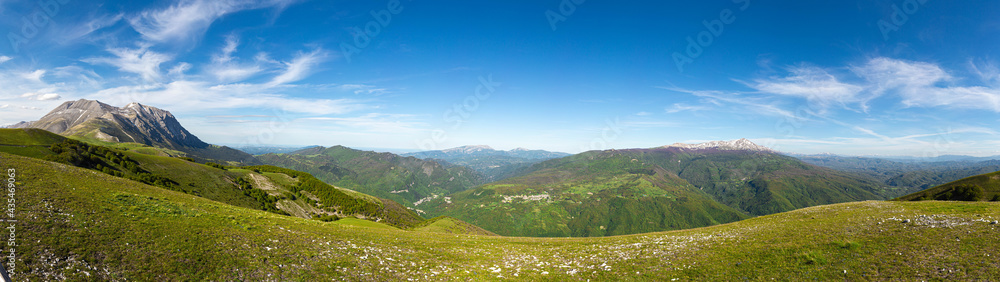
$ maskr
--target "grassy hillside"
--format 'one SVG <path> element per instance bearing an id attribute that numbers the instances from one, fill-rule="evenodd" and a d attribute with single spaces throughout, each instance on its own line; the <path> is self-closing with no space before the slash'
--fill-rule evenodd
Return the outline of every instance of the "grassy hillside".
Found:
<path id="1" fill-rule="evenodd" d="M 417 214 L 392 201 L 373 197 L 344 189 L 337 189 L 316 179 L 309 174 L 275 167 L 261 166 L 239 169 L 216 164 L 208 165 L 195 163 L 185 159 L 146 154 L 132 150 L 127 151 L 75 141 L 43 130 L 3 129 L 0 133 L 0 151 L 72 165 L 116 176 L 237 206 L 308 218 L 327 220 L 350 216 L 361 217 L 401 227 L 413 226 L 423 221 Z"/>
<path id="2" fill-rule="evenodd" d="M 93 132 L 97 132 L 108 129 L 101 127 L 97 127 L 88 134 L 83 134 L 79 132 L 73 132 L 67 135 L 67 137 L 85 142 L 149 155 L 153 155 L 173 157 L 184 157 L 191 158 L 200 163 L 213 162 L 231 165 L 258 165 L 262 163 L 251 155 L 235 149 L 224 146 L 212 145 L 207 145 L 200 147 L 178 146 L 173 149 L 132 142 L 111 142 L 102 140 L 94 136 Z M 91 126 L 89 123 L 80 126 Z M 100 123 L 99 119 L 93 122 Z"/>
<path id="3" fill-rule="evenodd" d="M 410 208 L 423 199 L 428 199 L 466 190 L 482 183 L 481 175 L 465 167 L 447 167 L 433 161 L 420 160 L 414 157 L 402 157 L 394 154 L 355 150 L 340 146 L 330 148 L 316 147 L 307 149 L 290 154 L 267 154 L 256 157 L 266 164 L 307 172 L 328 183 L 367 194 L 394 200 Z"/>
<path id="4" fill-rule="evenodd" d="M 1000 217 L 1000 204 L 981 202 L 864 202 L 815 207 L 710 227 L 679 231 L 596 238 L 519 238 L 444 234 L 405 231 L 366 221 L 320 222 L 240 208 L 83 169 L 0 153 L 3 169 L 15 168 L 17 209 L 17 267 L 12 271 L 15 280 L 254 280 L 372 280 L 376 281 L 423 280 L 614 280 L 618 281 L 763 280 L 990 280 L 1000 276 L 1000 241 L 995 239 Z"/>
<path id="5" fill-rule="evenodd" d="M 234 165 L 247 164 L 260 164 L 256 159 L 248 160 L 244 162 L 230 162 L 221 161 L 217 159 L 233 159 L 237 156 L 253 157 L 241 152 L 230 155 L 232 149 L 212 145 L 201 149 L 192 148 L 193 152 L 185 152 L 130 142 L 109 142 L 83 136 L 69 136 L 68 138 L 92 144 L 141 154 L 170 157 L 188 157 L 196 160 L 201 163 L 212 162 L 225 163 Z M 66 137 L 40 129 L 31 128 L 21 129 L 8 129 L 0 128 L 0 151 L 35 157 L 43 157 L 51 154 L 46 148 L 55 143 L 62 142 Z"/>
<path id="6" fill-rule="evenodd" d="M 502 235 L 559 237 L 576 236 L 607 236 L 708 226 L 747 218 L 742 213 L 715 201 L 708 195 L 674 175 L 658 167 L 636 161 L 628 156 L 619 155 L 613 156 L 592 152 L 554 161 L 551 168 L 546 168 L 524 176 L 487 184 L 479 188 L 428 201 L 426 209 L 431 215 L 446 215 L 458 218 Z"/>
<path id="7" fill-rule="evenodd" d="M 450 217 L 443 216 L 440 217 L 429 219 L 422 223 L 411 228 L 412 231 L 429 232 L 456 234 L 476 235 L 487 236 L 497 236 L 496 234 L 466 222 Z"/>
<path id="8" fill-rule="evenodd" d="M 896 200 L 908 201 L 933 200 L 985 201 L 1000 201 L 1000 171 L 966 178 L 901 197 Z"/>
<path id="9" fill-rule="evenodd" d="M 8 129 L 0 128 L 0 152 L 5 152 L 19 155 L 42 158 L 53 154 L 48 147 L 53 144 L 61 142 L 67 138 L 39 129 Z"/>

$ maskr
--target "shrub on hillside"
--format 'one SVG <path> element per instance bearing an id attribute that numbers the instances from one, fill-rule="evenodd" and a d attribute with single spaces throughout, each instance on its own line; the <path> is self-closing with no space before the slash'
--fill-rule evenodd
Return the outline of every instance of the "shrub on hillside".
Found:
<path id="1" fill-rule="evenodd" d="M 205 165 L 225 170 L 226 168 L 224 166 L 217 163 L 211 162 L 207 162 Z"/>
<path id="2" fill-rule="evenodd" d="M 951 188 L 942 193 L 939 193 L 935 199 L 940 200 L 965 201 L 978 201 L 983 198 L 984 190 L 977 185 L 967 184 L 963 184 Z"/>

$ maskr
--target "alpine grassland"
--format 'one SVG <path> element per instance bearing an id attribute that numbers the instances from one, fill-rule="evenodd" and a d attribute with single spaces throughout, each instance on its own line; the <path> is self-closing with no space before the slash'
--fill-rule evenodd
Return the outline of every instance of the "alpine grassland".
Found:
<path id="1" fill-rule="evenodd" d="M 591 281 L 818 280 L 987 280 L 1000 277 L 1000 243 L 997 239 L 1000 204 L 988 202 L 926 202 L 866 201 L 813 207 L 708 227 L 666 232 L 591 238 L 535 238 L 484 236 L 408 231 L 369 221 L 348 220 L 329 222 L 292 217 L 236 206 L 64 164 L 0 153 L 4 167 L 17 169 L 17 254 L 14 280 L 242 280 L 247 281 L 326 280 L 396 281 L 401 280 L 552 280 Z"/>

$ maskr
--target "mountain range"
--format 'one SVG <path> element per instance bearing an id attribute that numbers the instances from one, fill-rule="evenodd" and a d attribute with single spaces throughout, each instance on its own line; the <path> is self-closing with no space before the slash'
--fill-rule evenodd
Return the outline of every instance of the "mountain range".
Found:
<path id="1" fill-rule="evenodd" d="M 742 139 L 639 149 L 591 151 L 573 155 L 520 149 L 502 152 L 482 145 L 422 153 L 427 159 L 351 149 L 343 146 L 305 148 L 291 153 L 257 155 L 264 165 L 235 161 L 215 164 L 209 153 L 190 149 L 208 145 L 183 128 L 169 112 L 138 104 L 118 108 L 94 101 L 81 100 L 65 104 L 39 120 L 0 130 L 0 160 L 7 168 L 9 190 L 17 196 L 18 280 L 162 280 L 163 276 L 183 280 L 400 280 L 413 278 L 477 280 L 514 277 L 532 280 L 614 279 L 634 275 L 650 280 L 711 280 L 779 274 L 786 278 L 866 280 L 917 276 L 945 280 L 978 280 L 999 275 L 991 259 L 973 259 L 998 247 L 993 234 L 1000 212 L 994 202 L 1000 200 L 1000 172 L 971 176 L 911 194 L 913 187 L 886 184 L 936 181 L 992 167 L 990 163 L 945 162 L 925 166 L 881 160 L 810 159 L 841 170 L 814 165 Z M 503 157 L 528 161 L 496 181 L 489 181 L 477 170 L 434 157 L 489 163 Z M 623 236 L 571 239 L 503 237 L 497 236 L 565 237 Z M 899 177 L 895 172 L 936 177 Z M 886 199 L 909 193 L 892 201 L 863 201 Z"/>
<path id="2" fill-rule="evenodd" d="M 502 235 L 523 236 L 602 236 L 699 227 L 822 204 L 887 198 L 891 191 L 876 181 L 864 177 L 807 164 L 748 142 L 739 140 L 687 146 L 669 146 L 661 148 L 594 151 L 535 164 L 517 176 L 429 202 L 428 214 L 433 215 L 446 215 L 465 220 Z M 732 148 L 733 143 L 741 145 L 739 149 Z"/>
<path id="3" fill-rule="evenodd" d="M 448 164 L 468 167 L 483 175 L 485 182 L 491 182 L 504 179 L 513 175 L 533 164 L 547 160 L 569 156 L 570 154 L 558 152 L 553 152 L 542 150 L 531 150 L 523 148 L 518 148 L 507 151 L 494 149 L 485 145 L 465 146 L 442 150 L 417 152 L 402 154 L 406 156 L 411 156 L 427 160 L 433 160 L 443 164 Z"/>
<path id="4" fill-rule="evenodd" d="M 934 158 L 929 161 L 918 162 L 866 157 L 851 157 L 827 155 L 800 155 L 796 157 L 805 162 L 820 166 L 871 177 L 881 182 L 886 186 L 897 187 L 900 194 L 891 196 L 899 196 L 926 189 L 968 177 L 992 172 L 1000 170 L 1000 160 L 995 160 L 990 158 L 956 157 Z"/>

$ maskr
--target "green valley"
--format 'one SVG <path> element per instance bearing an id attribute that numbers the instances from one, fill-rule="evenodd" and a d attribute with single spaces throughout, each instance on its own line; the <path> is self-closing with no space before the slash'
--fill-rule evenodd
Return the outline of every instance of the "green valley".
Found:
<path id="1" fill-rule="evenodd" d="M 657 148 L 645 149 L 594 151 L 540 163 L 529 168 L 520 176 L 489 184 L 428 202 L 428 215 L 448 215 L 467 221 L 502 235 L 519 236 L 605 236 L 700 227 L 735 221 L 748 217 L 783 212 L 816 205 L 865 200 L 883 199 L 893 191 L 861 177 L 806 164 L 791 157 L 764 151 L 704 149 Z"/>
<path id="2" fill-rule="evenodd" d="M 445 166 L 433 161 L 427 161 L 412 157 L 403 157 L 395 154 L 356 150 L 341 146 L 328 147 L 314 147 L 287 154 L 272 154 L 258 155 L 257 158 L 266 164 L 307 172 L 328 183 L 367 194 L 389 199 L 399 202 L 406 206 L 415 208 L 425 201 L 469 189 L 483 182 L 481 174 L 465 167 Z"/>

